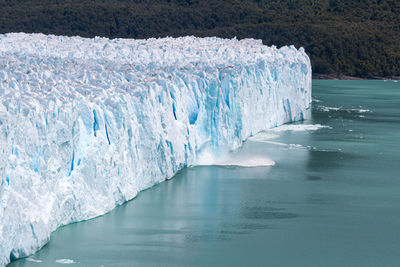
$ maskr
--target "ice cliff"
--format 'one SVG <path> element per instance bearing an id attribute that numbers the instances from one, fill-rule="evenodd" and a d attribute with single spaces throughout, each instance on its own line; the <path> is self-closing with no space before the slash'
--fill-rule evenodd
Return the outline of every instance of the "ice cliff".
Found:
<path id="1" fill-rule="evenodd" d="M 303 49 L 297 50 L 292 46 L 279 48 L 263 46 L 261 41 L 249 39 L 244 40 L 188 37 L 140 40 L 47 36 L 42 34 L 0 34 L 0 266 L 7 264 L 10 260 L 26 256 L 36 251 L 48 241 L 51 233 L 60 226 L 102 215 L 122 203 L 135 197 L 138 192 L 173 176 L 178 170 L 196 163 L 196 158 L 205 148 L 217 154 L 224 149 L 237 149 L 244 140 L 260 131 L 288 122 L 305 118 L 311 101 L 311 72 L 310 61 Z"/>

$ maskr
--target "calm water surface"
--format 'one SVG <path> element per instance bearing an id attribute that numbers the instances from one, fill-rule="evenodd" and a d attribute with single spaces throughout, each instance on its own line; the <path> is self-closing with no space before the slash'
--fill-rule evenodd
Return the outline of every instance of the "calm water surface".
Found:
<path id="1" fill-rule="evenodd" d="M 172 179 L 143 192 L 134 200 L 99 218 L 61 228 L 52 235 L 50 243 L 30 258 L 15 261 L 9 266 L 60 266 L 60 262 L 83 266 L 305 266 L 399 266 L 400 262 L 400 84 L 392 81 L 323 81 L 313 80 L 313 119 L 304 123 L 331 126 L 314 131 L 292 131 L 280 132 L 278 138 L 266 143 L 248 141 L 240 153 L 267 156 L 276 162 L 276 166 L 255 168 L 197 167 L 184 170 Z"/>

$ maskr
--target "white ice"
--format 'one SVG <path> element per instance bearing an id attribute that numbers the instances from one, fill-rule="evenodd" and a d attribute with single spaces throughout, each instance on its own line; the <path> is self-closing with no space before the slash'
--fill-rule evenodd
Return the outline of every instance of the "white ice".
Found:
<path id="1" fill-rule="evenodd" d="M 205 166 L 209 165 L 220 166 L 226 166 L 249 167 L 261 167 L 272 166 L 276 163 L 270 158 L 263 155 L 255 155 L 238 153 L 238 151 L 230 152 L 227 151 L 225 152 L 220 151 L 217 155 L 210 149 L 205 149 L 207 150 L 201 152 L 197 157 L 196 162 L 195 160 L 194 165 L 199 166 Z"/>
<path id="2" fill-rule="evenodd" d="M 329 129 L 332 127 L 323 125 L 317 124 L 285 124 L 278 127 L 269 130 L 272 132 L 276 132 L 293 131 L 315 131 L 323 128 L 327 128 Z"/>
<path id="3" fill-rule="evenodd" d="M 75 262 L 74 260 L 68 259 L 58 259 L 57 258 L 56 263 L 63 264 L 74 264 Z"/>
<path id="4" fill-rule="evenodd" d="M 279 48 L 263 46 L 260 40 L 247 40 L 185 37 L 142 40 L 68 37 L 34 34 L 13 33 L 0 35 L 0 266 L 7 264 L 10 260 L 30 255 L 48 242 L 51 232 L 63 225 L 99 216 L 111 210 L 117 205 L 134 198 L 138 192 L 171 177 L 182 168 L 193 165 L 203 150 L 210 150 L 215 158 L 223 151 L 238 149 L 243 141 L 261 131 L 289 122 L 308 118 L 311 99 L 311 71 L 310 60 L 302 48 L 298 50 L 292 46 Z"/>
<path id="5" fill-rule="evenodd" d="M 29 258 L 26 258 L 26 260 L 31 262 L 40 263 L 43 261 L 41 260 L 35 259 L 31 257 L 27 257 Z"/>

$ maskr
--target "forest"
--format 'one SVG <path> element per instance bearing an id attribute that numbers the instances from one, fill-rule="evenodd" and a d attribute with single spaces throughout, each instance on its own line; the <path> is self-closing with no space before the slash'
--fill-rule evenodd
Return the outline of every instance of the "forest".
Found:
<path id="1" fill-rule="evenodd" d="M 17 32 L 39 32 L 47 34 L 90 37 L 99 36 L 113 38 L 140 38 L 193 35 L 201 37 L 208 36 L 215 36 L 227 38 L 253 38 L 262 39 L 264 44 L 280 46 L 293 44 L 298 48 L 303 46 L 311 59 L 314 73 L 336 76 L 351 76 L 363 78 L 376 78 L 400 76 L 400 1 L 396 0 L 218 0 L 42 0 L 0 0 L 0 33 Z"/>

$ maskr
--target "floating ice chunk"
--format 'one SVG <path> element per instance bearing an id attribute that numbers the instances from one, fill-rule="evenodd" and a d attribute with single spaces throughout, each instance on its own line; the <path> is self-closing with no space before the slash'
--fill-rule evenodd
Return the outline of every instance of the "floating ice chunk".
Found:
<path id="1" fill-rule="evenodd" d="M 337 111 L 341 109 L 340 107 L 331 107 L 322 106 L 321 105 L 320 110 L 327 112 L 332 111 Z"/>
<path id="2" fill-rule="evenodd" d="M 274 132 L 293 131 L 314 131 L 325 128 L 329 129 L 333 129 L 329 126 L 328 126 L 317 124 L 287 124 L 274 128 L 270 129 L 270 131 Z"/>
<path id="3" fill-rule="evenodd" d="M 350 108 L 346 108 L 348 109 L 341 107 L 332 107 L 320 106 L 319 109 L 326 112 L 333 111 L 342 111 L 350 113 L 356 112 L 354 113 L 372 113 L 372 111 L 368 109 L 364 109 L 360 108 L 361 109 Z"/>
<path id="4" fill-rule="evenodd" d="M 257 142 L 258 141 L 263 141 L 270 140 L 274 139 L 279 138 L 279 135 L 273 133 L 267 132 L 261 132 L 249 138 L 248 140 Z"/>
<path id="5" fill-rule="evenodd" d="M 26 260 L 31 262 L 40 263 L 43 261 L 41 260 L 35 259 L 31 257 L 27 257 L 29 258 L 26 258 Z"/>
<path id="6" fill-rule="evenodd" d="M 306 149 L 311 150 L 316 148 L 309 146 L 306 147 L 300 144 L 288 144 L 280 142 L 275 141 L 263 140 L 259 140 L 256 142 L 260 142 L 268 144 L 280 146 L 285 147 L 289 149 Z"/>
<path id="7" fill-rule="evenodd" d="M 352 111 L 356 111 L 360 113 L 371 113 L 372 111 L 368 109 L 351 109 Z"/>
<path id="8" fill-rule="evenodd" d="M 58 259 L 57 258 L 56 263 L 63 264 L 74 264 L 75 262 L 74 260 L 70 259 Z"/>

